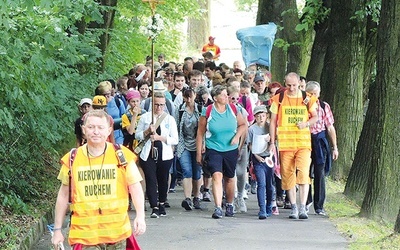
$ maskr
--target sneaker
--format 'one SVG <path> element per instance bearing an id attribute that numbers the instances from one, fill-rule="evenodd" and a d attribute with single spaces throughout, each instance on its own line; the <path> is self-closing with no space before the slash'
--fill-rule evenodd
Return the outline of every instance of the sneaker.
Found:
<path id="1" fill-rule="evenodd" d="M 168 193 L 176 193 L 175 189 L 171 188 L 171 190 L 170 188 Z"/>
<path id="2" fill-rule="evenodd" d="M 271 217 L 272 215 L 272 206 L 267 206 L 266 209 L 266 215 L 267 217 Z"/>
<path id="3" fill-rule="evenodd" d="M 312 206 L 313 202 L 309 202 L 311 203 L 306 204 L 306 212 L 308 213 L 311 206 Z"/>
<path id="4" fill-rule="evenodd" d="M 327 214 L 324 209 L 317 209 L 316 212 L 317 215 L 326 216 L 327 216 Z"/>
<path id="5" fill-rule="evenodd" d="M 257 190 L 256 192 L 257 188 L 257 184 L 255 181 L 251 183 L 251 192 L 252 194 L 256 194 Z"/>
<path id="6" fill-rule="evenodd" d="M 258 215 L 260 220 L 263 220 L 267 218 L 266 212 L 264 211 L 259 211 Z"/>
<path id="7" fill-rule="evenodd" d="M 220 207 L 216 207 L 213 214 L 212 213 L 212 218 L 217 219 L 223 218 L 222 217 L 222 209 Z"/>
<path id="8" fill-rule="evenodd" d="M 288 201 L 287 200 L 284 204 L 284 209 L 291 209 L 291 203 Z"/>
<path id="9" fill-rule="evenodd" d="M 291 212 L 289 216 L 290 219 L 298 219 L 298 210 L 296 205 L 294 203 L 291 207 Z"/>
<path id="10" fill-rule="evenodd" d="M 165 204 L 163 204 L 161 205 L 160 203 L 159 208 L 159 214 L 162 218 L 163 217 L 167 216 L 165 208 Z"/>
<path id="11" fill-rule="evenodd" d="M 243 193 L 243 199 L 247 200 L 248 198 L 248 192 L 245 190 Z"/>
<path id="12" fill-rule="evenodd" d="M 226 205 L 226 209 L 225 216 L 228 217 L 233 217 L 234 215 L 234 208 L 232 204 L 228 204 Z"/>
<path id="13" fill-rule="evenodd" d="M 308 214 L 307 214 L 305 205 L 300 205 L 299 214 L 299 219 L 308 219 Z"/>
<path id="14" fill-rule="evenodd" d="M 284 202 L 282 197 L 277 197 L 276 204 L 277 202 L 277 207 L 284 207 Z"/>
<path id="15" fill-rule="evenodd" d="M 193 208 L 193 204 L 190 198 L 187 198 L 183 200 L 181 204 L 182 207 L 184 208 L 188 211 L 192 210 Z"/>
<path id="16" fill-rule="evenodd" d="M 170 205 L 168 201 L 165 201 L 164 204 L 165 209 L 166 208 L 170 208 Z"/>
<path id="17" fill-rule="evenodd" d="M 247 212 L 247 208 L 246 203 L 244 199 L 245 198 L 237 198 L 237 206 L 238 204 L 237 208 L 241 213 L 245 213 Z"/>
<path id="18" fill-rule="evenodd" d="M 159 215 L 159 209 L 158 208 L 154 208 L 153 207 L 152 212 L 150 216 L 150 218 L 159 218 L 160 213 Z"/>
<path id="19" fill-rule="evenodd" d="M 210 202 L 211 202 L 211 195 L 209 191 L 204 191 L 203 194 L 203 201 Z"/>
<path id="20" fill-rule="evenodd" d="M 279 211 L 278 206 L 274 207 L 272 209 L 272 214 L 275 215 L 279 215 Z"/>
<path id="21" fill-rule="evenodd" d="M 193 207 L 196 209 L 201 209 L 200 198 L 196 197 L 194 197 L 193 200 Z"/>

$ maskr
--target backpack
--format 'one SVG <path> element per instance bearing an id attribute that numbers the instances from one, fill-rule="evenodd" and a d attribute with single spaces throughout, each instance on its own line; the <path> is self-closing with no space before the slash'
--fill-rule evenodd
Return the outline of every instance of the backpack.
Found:
<path id="1" fill-rule="evenodd" d="M 206 109 L 206 117 L 207 121 L 209 120 L 211 113 L 213 105 L 208 105 Z M 236 106 L 233 104 L 229 103 L 229 105 L 234 115 L 236 116 L 238 111 L 237 110 Z"/>
<path id="2" fill-rule="evenodd" d="M 279 98 L 278 109 L 279 111 L 279 109 L 284 97 L 284 93 L 287 91 L 283 91 L 279 93 Z M 308 97 L 306 92 L 302 90 L 301 89 L 303 99 L 303 103 L 304 103 L 307 97 Z M 307 100 L 306 107 L 307 105 L 307 111 L 309 108 L 309 103 Z"/>
<path id="3" fill-rule="evenodd" d="M 69 163 L 70 163 L 69 168 L 69 173 L 68 171 L 69 179 L 69 195 L 68 197 L 69 203 L 72 203 L 72 184 L 71 186 L 72 177 L 71 168 L 75 159 L 77 151 L 77 148 L 72 148 L 70 152 Z M 122 167 L 126 168 L 126 167 L 128 164 L 125 157 L 120 145 L 118 144 L 113 144 L 117 160 L 118 160 L 118 168 Z"/>
<path id="4" fill-rule="evenodd" d="M 181 105 L 180 103 L 179 110 L 179 120 L 177 122 L 178 126 L 180 122 L 183 114 L 185 110 L 183 109 L 182 108 L 184 104 L 183 102 Z M 197 111 L 201 114 L 202 109 L 202 105 L 198 105 L 196 102 L 195 105 L 197 107 Z"/>

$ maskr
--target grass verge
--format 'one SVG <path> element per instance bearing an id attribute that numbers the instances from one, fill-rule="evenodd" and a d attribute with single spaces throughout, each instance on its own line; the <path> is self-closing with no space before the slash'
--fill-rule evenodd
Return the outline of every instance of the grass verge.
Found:
<path id="1" fill-rule="evenodd" d="M 335 224 L 339 232 L 340 232 L 349 240 L 349 249 L 400 249 L 400 235 L 394 233 L 394 222 L 389 224 L 375 221 L 365 218 L 359 216 L 360 207 L 348 199 L 343 193 L 345 185 L 344 183 L 336 182 L 328 179 L 327 184 L 327 202 L 325 206 L 327 211 L 328 211 L 330 220 Z"/>

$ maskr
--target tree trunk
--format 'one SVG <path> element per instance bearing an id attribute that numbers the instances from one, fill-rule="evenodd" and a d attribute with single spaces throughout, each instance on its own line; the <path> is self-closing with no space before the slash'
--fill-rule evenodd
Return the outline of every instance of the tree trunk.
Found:
<path id="1" fill-rule="evenodd" d="M 375 131 L 366 128 L 368 127 L 364 125 L 357 145 L 357 148 L 354 160 L 348 176 L 344 193 L 355 201 L 361 205 L 363 199 L 367 188 L 367 185 L 371 171 L 371 157 L 364 157 L 372 155 L 374 149 L 369 144 L 369 140 L 376 135 Z M 377 34 L 376 29 L 376 23 L 372 22 L 371 18 L 368 18 L 367 23 L 367 37 L 365 63 L 364 80 L 363 103 L 365 104 L 367 100 L 372 97 L 367 97 L 368 93 L 373 94 L 379 90 L 376 84 L 371 84 L 373 72 L 375 71 L 376 59 Z M 376 112 L 374 115 L 367 117 L 363 124 L 371 124 L 375 123 L 375 117 L 380 115 Z"/>
<path id="2" fill-rule="evenodd" d="M 400 48 L 398 43 L 400 38 L 400 3 L 396 0 L 383 0 L 382 3 L 380 22 L 378 29 L 378 38 L 377 69 L 376 89 L 371 95 L 370 103 L 366 117 L 367 121 L 374 121 L 365 125 L 367 130 L 376 135 L 369 138 L 368 145 L 373 149 L 372 154 L 367 156 L 371 158 L 370 162 L 371 172 L 361 210 L 361 214 L 368 217 L 385 219 L 393 223 L 398 215 L 398 210 L 400 206 L 400 156 L 399 152 L 400 138 L 400 127 L 398 107 L 398 99 L 400 95 L 400 68 L 398 67 L 400 59 Z"/>
<path id="3" fill-rule="evenodd" d="M 117 4 L 117 0 L 95 0 L 103 7 L 101 8 L 108 7 L 104 10 L 100 10 L 103 16 L 103 23 L 94 22 L 86 23 L 84 19 L 77 23 L 76 22 L 76 26 L 81 34 L 84 34 L 87 28 L 98 29 L 104 30 L 100 36 L 98 47 L 100 49 L 103 56 L 100 58 L 99 65 L 99 72 L 103 72 L 105 67 L 105 57 L 107 49 L 109 44 L 110 38 L 109 31 L 113 26 L 115 14 L 115 8 Z"/>
<path id="4" fill-rule="evenodd" d="M 394 230 L 396 233 L 400 233 L 400 207 L 399 210 L 396 221 L 395 225 Z"/>
<path id="5" fill-rule="evenodd" d="M 310 62 L 308 68 L 306 76 L 307 80 L 311 80 L 315 81 L 320 82 L 322 70 L 323 70 L 325 56 L 331 35 L 329 18 L 327 18 L 314 26 L 315 36 L 312 49 Z M 331 9 L 331 0 L 323 0 L 323 6 Z"/>
<path id="6" fill-rule="evenodd" d="M 200 8 L 208 10 L 203 15 L 201 19 L 199 19 L 189 18 L 188 23 L 188 44 L 190 47 L 190 49 L 194 49 L 200 53 L 203 45 L 208 41 L 207 39 L 210 34 L 210 17 L 209 13 L 210 9 L 210 1 L 208 0 L 203 1 L 199 0 L 198 1 L 198 5 L 199 3 Z"/>
<path id="7" fill-rule="evenodd" d="M 352 19 L 356 10 L 364 10 L 364 1 L 360 0 L 349 1 L 347 0 L 337 0 L 332 2 L 330 18 L 332 33 L 325 58 L 323 71 L 321 76 L 322 98 L 332 105 L 332 109 L 335 115 L 336 124 L 340 157 L 335 163 L 332 173 L 333 179 L 339 179 L 346 178 L 348 174 L 355 154 L 357 142 L 361 131 L 363 119 L 363 108 L 362 104 L 363 80 L 365 48 L 365 19 Z"/>
<path id="8" fill-rule="evenodd" d="M 271 70 L 274 81 L 282 82 L 286 73 L 292 71 L 299 72 L 301 60 L 301 49 L 299 45 L 303 39 L 300 33 L 294 30 L 299 21 L 297 8 L 295 0 L 285 0 L 281 1 L 265 0 L 259 0 L 257 18 L 257 25 L 273 22 L 278 26 L 278 29 L 275 39 L 282 39 L 290 45 L 287 49 L 274 46 L 272 51 Z M 279 29 L 283 27 L 283 31 Z M 287 13 L 283 15 L 282 13 Z"/>

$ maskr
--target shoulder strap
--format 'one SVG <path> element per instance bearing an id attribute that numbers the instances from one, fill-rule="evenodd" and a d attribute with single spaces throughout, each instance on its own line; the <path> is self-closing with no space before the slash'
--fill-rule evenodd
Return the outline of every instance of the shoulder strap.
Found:
<path id="1" fill-rule="evenodd" d="M 166 105 L 168 110 L 171 115 L 173 115 L 171 102 L 167 99 L 166 100 Z"/>
<path id="2" fill-rule="evenodd" d="M 178 119 L 177 124 L 180 124 L 182 116 L 183 116 L 184 110 L 182 110 L 183 104 L 185 103 L 183 103 L 179 105 L 179 110 L 178 108 L 179 114 L 179 118 L 178 116 L 179 120 Z"/>
<path id="3" fill-rule="evenodd" d="M 320 106 L 325 113 L 325 102 L 321 100 L 319 100 Z"/>
<path id="4" fill-rule="evenodd" d="M 117 96 L 119 95 L 115 95 L 115 97 L 114 97 L 116 105 L 118 108 L 119 109 L 121 105 L 121 101 L 119 97 Z"/>
<path id="5" fill-rule="evenodd" d="M 207 121 L 210 116 L 212 110 L 213 104 L 211 104 L 207 106 L 206 111 L 206 120 L 207 118 Z"/>
<path id="6" fill-rule="evenodd" d="M 233 112 L 236 117 L 237 114 L 237 108 L 234 104 L 230 103 L 229 104 L 229 105 Z"/>
<path id="7" fill-rule="evenodd" d="M 150 102 L 150 98 L 146 98 L 148 99 L 145 99 L 144 108 L 148 113 L 149 110 Z"/>
<path id="8" fill-rule="evenodd" d="M 247 96 L 243 95 L 242 98 L 242 103 L 245 110 L 247 106 Z"/>
<path id="9" fill-rule="evenodd" d="M 72 179 L 72 175 L 71 171 L 74 160 L 76 156 L 76 154 L 77 148 L 72 148 L 70 152 L 69 161 L 69 173 L 68 171 L 69 179 L 69 193 L 68 200 L 70 204 L 72 201 L 72 183 L 71 185 Z"/>

